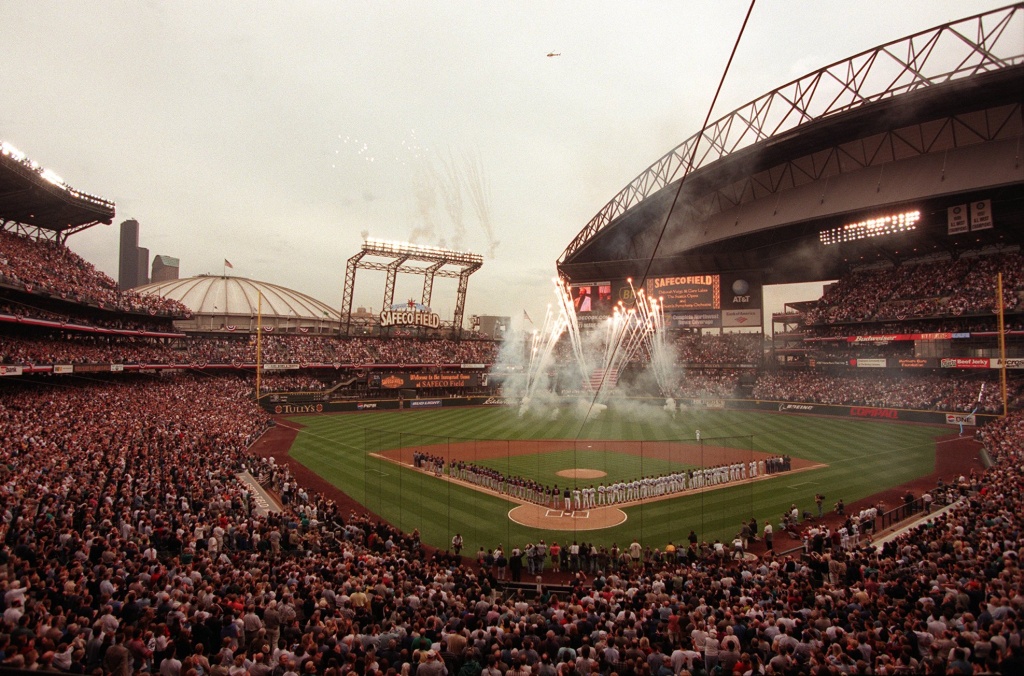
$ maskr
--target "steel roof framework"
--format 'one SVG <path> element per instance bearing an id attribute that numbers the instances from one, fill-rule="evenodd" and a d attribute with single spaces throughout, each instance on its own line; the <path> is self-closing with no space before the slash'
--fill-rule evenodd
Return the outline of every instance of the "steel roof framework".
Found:
<path id="1" fill-rule="evenodd" d="M 383 308 L 390 308 L 394 300 L 395 285 L 398 273 L 424 275 L 424 281 L 421 299 L 422 305 L 430 307 L 434 277 L 459 279 L 455 310 L 451 326 L 456 334 L 461 335 L 469 276 L 482 267 L 483 257 L 479 255 L 411 244 L 365 240 L 360 251 L 347 260 L 341 315 L 341 330 L 343 335 L 350 335 L 353 326 L 352 309 L 356 273 L 358 269 L 381 271 L 386 273 Z M 410 261 L 429 263 L 427 267 L 406 264 Z M 387 261 L 365 260 L 367 256 L 387 259 Z M 446 266 L 454 266 L 459 269 L 445 269 Z"/>
<path id="2" fill-rule="evenodd" d="M 611 199 L 572 240 L 559 258 L 561 264 L 621 215 L 650 196 L 693 171 L 752 145 L 818 120 L 852 110 L 864 105 L 960 79 L 998 71 L 1024 62 L 1024 2 L 945 24 L 871 49 L 790 82 L 733 111 L 683 142 L 653 163 Z"/>
<path id="3" fill-rule="evenodd" d="M 868 167 L 883 165 L 899 159 L 949 150 L 1000 139 L 1021 137 L 1024 111 L 1019 103 L 990 109 L 953 115 L 875 134 L 849 142 L 823 147 L 810 154 L 792 158 L 727 184 L 721 185 L 697 197 L 689 206 L 696 221 L 705 220 L 720 212 L 790 189 Z M 634 257 L 647 255 L 658 238 L 658 232 L 643 229 L 629 240 L 627 255 Z"/>

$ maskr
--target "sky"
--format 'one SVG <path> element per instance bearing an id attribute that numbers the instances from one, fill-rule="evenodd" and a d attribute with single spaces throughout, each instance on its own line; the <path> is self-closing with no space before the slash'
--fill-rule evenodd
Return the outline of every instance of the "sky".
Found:
<path id="1" fill-rule="evenodd" d="M 132 217 L 141 223 L 140 246 L 181 259 L 181 276 L 227 272 L 289 287 L 340 308 L 347 261 L 368 237 L 450 248 L 484 255 L 484 264 L 469 280 L 465 314 L 543 317 L 551 300 L 556 261 L 574 236 L 609 199 L 655 160 L 701 128 L 749 3 L 730 0 L 643 2 L 354 2 L 100 1 L 76 3 L 30 0 L 0 0 L 5 45 L 0 67 L 0 136 L 74 187 L 116 202 L 116 220 L 70 237 L 69 247 L 116 279 L 119 222 Z M 890 40 L 1007 4 L 972 0 L 860 0 L 762 0 L 756 4 L 711 119 L 716 118 L 800 76 Z M 383 274 L 359 271 L 354 291 L 355 303 L 380 312 L 384 290 Z M 818 298 L 821 285 L 766 290 L 766 314 L 787 301 Z M 448 320 L 455 309 L 455 282 L 436 279 L 432 308 Z M 419 299 L 424 277 L 400 274 L 394 300 Z"/>

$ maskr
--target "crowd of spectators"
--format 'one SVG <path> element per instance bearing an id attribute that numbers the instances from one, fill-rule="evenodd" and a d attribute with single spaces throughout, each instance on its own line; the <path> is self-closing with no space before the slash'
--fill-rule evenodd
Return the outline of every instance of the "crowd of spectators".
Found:
<path id="1" fill-rule="evenodd" d="M 995 309 L 996 281 L 998 272 L 1003 274 L 1003 311 L 1012 313 L 1024 306 L 1024 257 L 1019 252 L 983 256 L 963 256 L 955 260 L 906 263 L 881 270 L 859 271 L 841 279 L 826 290 L 817 307 L 807 314 L 808 324 L 879 321 L 925 317 L 988 314 Z"/>
<path id="2" fill-rule="evenodd" d="M 404 534 L 369 515 L 346 511 L 280 466 L 247 450 L 273 421 L 251 401 L 251 383 L 242 377 L 176 376 L 63 381 L 0 381 L 0 666 L 36 671 L 119 674 L 295 676 L 314 673 L 337 676 L 679 676 L 683 674 L 1024 673 L 1021 619 L 1024 412 L 988 425 L 978 433 L 995 465 L 982 475 L 955 482 L 961 503 L 878 549 L 862 541 L 816 546 L 792 555 L 725 556 L 720 543 L 701 548 L 637 542 L 591 565 L 572 565 L 566 595 L 500 595 L 493 563 L 470 561 L 422 547 L 416 532 Z M 979 395 L 979 379 L 924 375 L 834 377 L 823 373 L 762 374 L 756 397 L 968 411 Z M 0 281 L 136 312 L 160 308 L 136 304 L 63 246 L 42 244 L 22 253 L 17 236 L 2 233 Z M 230 351 L 253 349 L 247 340 L 197 348 L 133 340 L 4 337 L 0 341 L 0 358 L 47 362 L 158 362 L 149 351 L 175 350 L 189 361 L 251 360 Z M 365 351 L 367 362 L 424 363 L 443 361 L 483 364 L 495 344 L 360 340 L 358 345 L 334 339 L 333 348 Z M 360 361 L 309 357 L 325 343 L 274 337 L 267 360 L 297 363 Z M 282 511 L 264 514 L 236 473 L 249 471 L 282 502 Z M 982 391 L 980 410 L 992 409 L 996 387 Z M 694 375 L 729 383 L 726 369 Z M 984 282 L 972 283 L 971 268 L 961 286 L 981 292 Z M 533 544 L 509 549 L 509 557 L 522 556 Z M 48 272 L 39 271 L 39 250 L 46 251 Z M 57 267 L 68 276 L 67 286 L 50 273 Z M 1019 380 L 1012 394 L 1022 404 Z"/>
<path id="3" fill-rule="evenodd" d="M 252 364 L 256 362 L 256 343 L 247 337 L 231 339 L 196 336 L 172 340 L 147 338 L 140 335 L 111 336 L 64 330 L 48 337 L 17 336 L 0 333 L 0 363 L 40 364 L 59 363 L 139 363 L 184 364 L 237 363 Z M 442 339 L 313 337 L 290 335 L 264 338 L 261 342 L 262 363 L 371 365 L 376 364 L 493 364 L 498 345 L 491 341 L 455 341 Z"/>
<path id="4" fill-rule="evenodd" d="M 753 390 L 753 397 L 757 399 L 828 404 L 964 412 L 976 409 L 981 413 L 1001 413 L 1003 409 L 1000 384 L 993 378 L 962 377 L 944 374 L 912 374 L 905 372 L 837 375 L 820 371 L 779 370 L 760 374 Z M 1021 408 L 1024 404 L 1024 379 L 1013 378 L 1008 381 L 1008 400 L 1010 409 Z"/>
<path id="5" fill-rule="evenodd" d="M 969 485 L 962 507 L 943 513 L 881 550 L 861 543 L 789 555 L 730 558 L 717 545 L 693 560 L 635 542 L 619 566 L 576 568 L 566 596 L 499 595 L 493 567 L 422 549 L 416 533 L 402 534 L 366 515 L 342 514 L 335 503 L 295 480 L 286 468 L 248 454 L 246 447 L 269 423 L 235 379 L 184 377 L 44 387 L 9 385 L 0 390 L 0 436 L 8 441 L 1 449 L 0 660 L 4 666 L 75 673 L 416 675 L 517 676 L 733 674 L 942 673 L 1022 673 L 1020 536 L 1024 416 L 1018 415 L 981 431 L 996 466 Z M 234 473 L 248 469 L 281 498 L 284 512 L 261 516 Z"/>
<path id="6" fill-rule="evenodd" d="M 140 294 L 131 290 L 119 291 L 116 282 L 62 244 L 50 241 L 30 239 L 7 231 L 0 231 L 0 283 L 24 290 L 29 293 L 43 294 L 104 309 L 135 313 L 160 314 L 183 317 L 188 314 L 188 309 L 177 301 L 147 294 Z"/>
<path id="7" fill-rule="evenodd" d="M 57 312 L 8 300 L 0 300 L 0 314 L 20 319 L 26 318 L 59 322 L 72 327 L 86 327 L 136 332 L 175 332 L 175 328 L 167 317 L 141 317 L 137 315 L 115 314 L 108 317 L 99 316 L 95 311 L 80 310 L 71 305 L 62 312 Z"/>
<path id="8" fill-rule="evenodd" d="M 282 363 L 401 364 L 454 364 L 469 363 L 492 364 L 496 359 L 499 343 L 485 340 L 470 340 L 426 339 L 399 337 L 382 338 L 374 337 L 341 338 L 332 336 L 272 335 L 263 337 L 260 342 L 261 360 L 266 363 Z M 240 336 L 236 338 L 195 338 L 182 344 L 189 361 L 200 361 L 210 363 L 229 363 L 237 361 L 253 364 L 256 360 L 256 342 L 254 337 Z"/>
<path id="9" fill-rule="evenodd" d="M 331 387 L 331 383 L 319 378 L 305 374 L 285 373 L 269 373 L 262 376 L 260 380 L 260 391 L 264 393 L 271 392 L 317 392 L 325 390 Z"/>
<path id="10" fill-rule="evenodd" d="M 675 391 L 675 396 L 686 398 L 733 398 L 737 396 L 739 383 L 742 372 L 735 369 L 687 369 L 681 376 Z"/>
<path id="11" fill-rule="evenodd" d="M 725 333 L 721 334 L 681 334 L 673 341 L 680 363 L 698 365 L 706 364 L 748 364 L 758 366 L 762 363 L 764 351 L 764 336 L 759 333 Z"/>
<path id="12" fill-rule="evenodd" d="M 0 333 L 0 363 L 28 365 L 69 364 L 172 364 L 181 362 L 180 354 L 169 343 L 142 337 L 100 335 L 69 331 L 59 337 L 36 338 L 20 337 Z"/>
<path id="13" fill-rule="evenodd" d="M 720 365 L 740 365 L 761 366 L 765 349 L 764 336 L 760 333 L 707 333 L 703 334 L 672 332 L 667 332 L 664 337 L 673 363 L 689 368 Z M 555 362 L 564 362 L 576 359 L 572 341 L 564 335 L 554 347 Z M 583 349 L 586 354 L 596 357 L 604 354 L 607 348 L 603 341 L 589 335 L 583 337 Z M 652 360 L 646 342 L 632 353 L 626 363 L 630 365 L 646 364 Z M 527 343 L 527 348 L 533 347 Z"/>

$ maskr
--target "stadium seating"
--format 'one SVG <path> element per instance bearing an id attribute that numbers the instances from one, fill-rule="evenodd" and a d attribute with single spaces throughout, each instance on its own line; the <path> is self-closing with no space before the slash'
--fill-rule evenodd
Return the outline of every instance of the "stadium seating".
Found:
<path id="1" fill-rule="evenodd" d="M 892 374 L 862 374 L 838 375 L 817 370 L 764 372 L 760 375 L 753 391 L 753 396 L 758 399 L 812 403 L 946 411 L 970 411 L 976 408 L 983 413 L 997 413 L 1002 411 L 1001 392 L 996 378 L 960 377 L 943 374 L 911 374 L 903 372 Z M 1016 409 L 1024 405 L 1024 380 L 1015 378 L 1010 381 L 1008 396 L 1011 408 Z M 987 384 L 983 392 L 981 384 Z"/>
<path id="2" fill-rule="evenodd" d="M 572 670 L 581 661 L 598 673 L 666 674 L 720 664 L 728 671 L 771 664 L 776 674 L 945 669 L 964 651 L 967 664 L 1008 669 L 1020 664 L 1018 529 L 1024 414 L 987 427 L 980 432 L 997 466 L 983 476 L 955 478 L 949 488 L 966 503 L 885 548 L 814 549 L 803 555 L 745 561 L 720 559 L 711 547 L 686 566 L 647 544 L 638 569 L 617 566 L 606 551 L 607 570 L 575 573 L 572 596 L 561 599 L 495 598 L 497 566 L 455 560 L 441 552 L 426 556 L 414 536 L 399 533 L 366 515 L 342 514 L 335 503 L 296 482 L 285 468 L 250 455 L 245 449 L 270 422 L 244 395 L 246 384 L 234 378 L 182 378 L 88 383 L 74 387 L 11 385 L 0 390 L 0 437 L 8 440 L 3 449 L 3 622 L 0 644 L 4 666 L 89 673 L 273 673 L 398 673 L 441 659 L 451 671 L 479 674 L 490 661 L 498 669 Z M 260 516 L 234 473 L 247 468 L 283 499 L 283 515 Z M 521 557 L 528 543 L 515 543 L 502 556 Z"/>
<path id="3" fill-rule="evenodd" d="M 501 594 L 501 579 L 538 548 L 532 542 L 509 542 L 474 560 L 423 547 L 416 533 L 403 533 L 300 483 L 288 468 L 252 454 L 249 446 L 274 423 L 251 399 L 251 379 L 190 375 L 0 379 L 0 668 L 88 673 L 406 676 L 563 676 L 676 676 L 686 673 L 1023 673 L 1020 515 L 1024 513 L 1024 411 L 983 427 L 977 433 L 994 465 L 985 472 L 949 478 L 933 495 L 950 508 L 879 548 L 846 532 L 808 531 L 806 550 L 733 559 L 713 544 L 696 542 L 670 553 L 662 543 L 637 543 L 638 557 L 599 542 L 584 543 L 571 573 L 559 574 L 564 595 Z M 757 397 L 961 411 L 978 397 L 978 379 L 880 374 L 848 376 L 783 371 L 761 374 Z M 248 337 L 188 340 L 172 345 L 139 339 L 0 331 L 0 356 L 5 361 L 63 361 L 250 360 Z M 495 343 L 273 336 L 264 343 L 267 360 L 295 363 L 492 363 Z M 676 344 L 682 361 L 713 367 L 687 369 L 684 391 L 713 395 L 735 390 L 741 370 L 712 366 L 758 360 L 761 338 L 685 337 Z M 247 470 L 283 504 L 282 513 L 263 514 L 236 474 Z M 307 374 L 288 374 L 267 381 L 313 388 Z M 6 269 L 4 281 L 20 283 L 30 268 Z M 992 410 L 995 387 L 986 389 L 981 406 Z M 877 299 L 872 293 L 850 290 L 845 298 Z M 84 288 L 104 287 L 86 274 Z"/>
<path id="4" fill-rule="evenodd" d="M 814 310 L 808 314 L 807 324 L 823 324 L 876 321 L 991 314 L 995 306 L 995 281 L 997 273 L 1003 273 L 1003 310 L 1011 314 L 1024 306 L 1021 295 L 1024 290 L 1024 257 L 1019 252 L 984 256 L 966 256 L 953 261 L 909 263 L 881 270 L 855 272 L 829 287 Z"/>
<path id="5" fill-rule="evenodd" d="M 177 301 L 150 295 L 141 295 L 133 291 L 118 291 L 116 282 L 66 247 L 55 242 L 33 240 L 5 231 L 0 231 L 0 283 L 36 294 L 44 294 L 67 301 L 86 304 L 109 310 L 138 313 L 159 314 L 184 317 L 189 311 Z"/>

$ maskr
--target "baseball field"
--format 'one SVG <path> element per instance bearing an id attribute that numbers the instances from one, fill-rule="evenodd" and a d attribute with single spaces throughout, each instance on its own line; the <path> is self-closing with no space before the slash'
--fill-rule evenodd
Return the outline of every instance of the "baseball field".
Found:
<path id="1" fill-rule="evenodd" d="M 916 482 L 929 482 L 941 475 L 938 457 L 955 466 L 965 446 L 950 427 L 745 411 L 686 410 L 672 415 L 656 406 L 633 403 L 608 410 L 590 421 L 570 408 L 518 416 L 516 409 L 501 407 L 452 408 L 288 417 L 278 423 L 298 430 L 287 456 L 368 509 L 406 531 L 419 530 L 424 542 L 445 549 L 455 533 L 463 535 L 466 554 L 503 543 L 507 547 L 539 540 L 629 544 L 634 538 L 655 548 L 684 541 L 691 528 L 704 540 L 730 540 L 750 517 L 777 525 L 783 512 L 795 504 L 803 511 L 816 512 L 814 496 L 823 493 L 827 510 L 840 498 L 850 506 Z M 606 507 L 566 512 L 559 506 L 531 506 L 509 496 L 436 474 L 432 466 L 413 468 L 414 453 L 465 463 L 552 486 L 594 486 L 730 463 L 749 463 L 782 454 L 792 457 L 792 471 Z"/>

